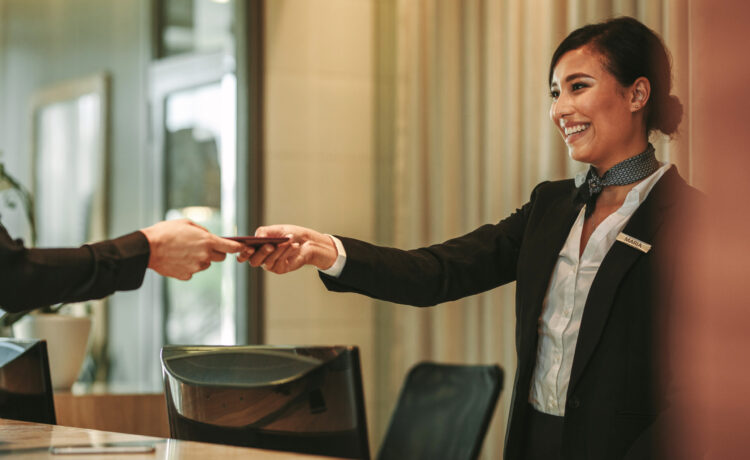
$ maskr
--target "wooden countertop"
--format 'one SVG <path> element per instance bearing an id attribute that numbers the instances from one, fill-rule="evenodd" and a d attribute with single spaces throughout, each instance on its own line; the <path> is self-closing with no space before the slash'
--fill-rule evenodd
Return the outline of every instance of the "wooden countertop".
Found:
<path id="1" fill-rule="evenodd" d="M 0 456 L 9 460 L 53 459 L 58 460 L 87 460 L 100 459 L 123 460 L 153 460 L 242 459 L 265 460 L 310 459 L 331 460 L 331 457 L 324 457 L 274 451 L 160 438 L 54 425 L 23 422 L 4 419 L 0 419 Z M 58 446 L 103 443 L 117 443 L 134 445 L 153 444 L 156 448 L 155 452 L 146 454 L 136 454 L 54 455 L 49 452 L 50 446 Z"/>

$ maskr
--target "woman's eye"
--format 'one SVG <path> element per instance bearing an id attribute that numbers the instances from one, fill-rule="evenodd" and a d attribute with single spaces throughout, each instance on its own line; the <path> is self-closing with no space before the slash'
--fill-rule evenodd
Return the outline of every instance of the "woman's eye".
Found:
<path id="1" fill-rule="evenodd" d="M 559 91 L 557 90 L 551 90 L 550 93 L 550 97 L 553 99 L 557 99 L 559 96 Z"/>
<path id="2" fill-rule="evenodd" d="M 571 86 L 572 91 L 574 91 L 588 87 L 587 86 L 587 85 L 583 83 L 577 82 L 578 83 L 573 83 Z"/>

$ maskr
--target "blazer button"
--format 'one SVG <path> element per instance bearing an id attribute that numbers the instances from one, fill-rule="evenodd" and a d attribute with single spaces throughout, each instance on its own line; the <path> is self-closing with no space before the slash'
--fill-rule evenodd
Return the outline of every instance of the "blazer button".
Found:
<path id="1" fill-rule="evenodd" d="M 580 407 L 580 401 L 577 397 L 573 396 L 568 400 L 568 407 L 572 409 L 576 409 Z"/>

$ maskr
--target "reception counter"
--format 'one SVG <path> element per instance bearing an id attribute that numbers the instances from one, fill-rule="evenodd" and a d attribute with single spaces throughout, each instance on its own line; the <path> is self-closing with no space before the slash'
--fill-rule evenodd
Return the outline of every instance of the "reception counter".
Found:
<path id="1" fill-rule="evenodd" d="M 246 459 L 261 460 L 309 459 L 330 460 L 332 458 L 250 448 L 228 446 L 144 436 L 54 425 L 31 423 L 4 419 L 0 419 L 0 458 L 11 460 L 51 459 L 60 460 L 91 460 L 95 459 L 150 460 Z M 119 445 L 154 445 L 155 452 L 140 454 L 119 454 L 55 455 L 50 452 L 50 447 L 57 446 L 115 443 Z"/>
<path id="2" fill-rule="evenodd" d="M 54 398 L 57 424 L 65 426 L 159 437 L 169 437 L 169 430 L 164 392 L 160 389 L 150 391 L 108 384 L 82 385 L 77 383 L 71 391 L 55 391 Z"/>

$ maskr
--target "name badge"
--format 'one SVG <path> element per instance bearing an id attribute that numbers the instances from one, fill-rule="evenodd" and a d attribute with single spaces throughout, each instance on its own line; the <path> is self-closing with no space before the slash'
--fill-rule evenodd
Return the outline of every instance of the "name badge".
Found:
<path id="1" fill-rule="evenodd" d="M 627 235 L 621 232 L 617 236 L 616 240 L 621 242 L 629 246 L 639 250 L 646 253 L 651 249 L 651 245 L 641 241 L 633 237 Z"/>

